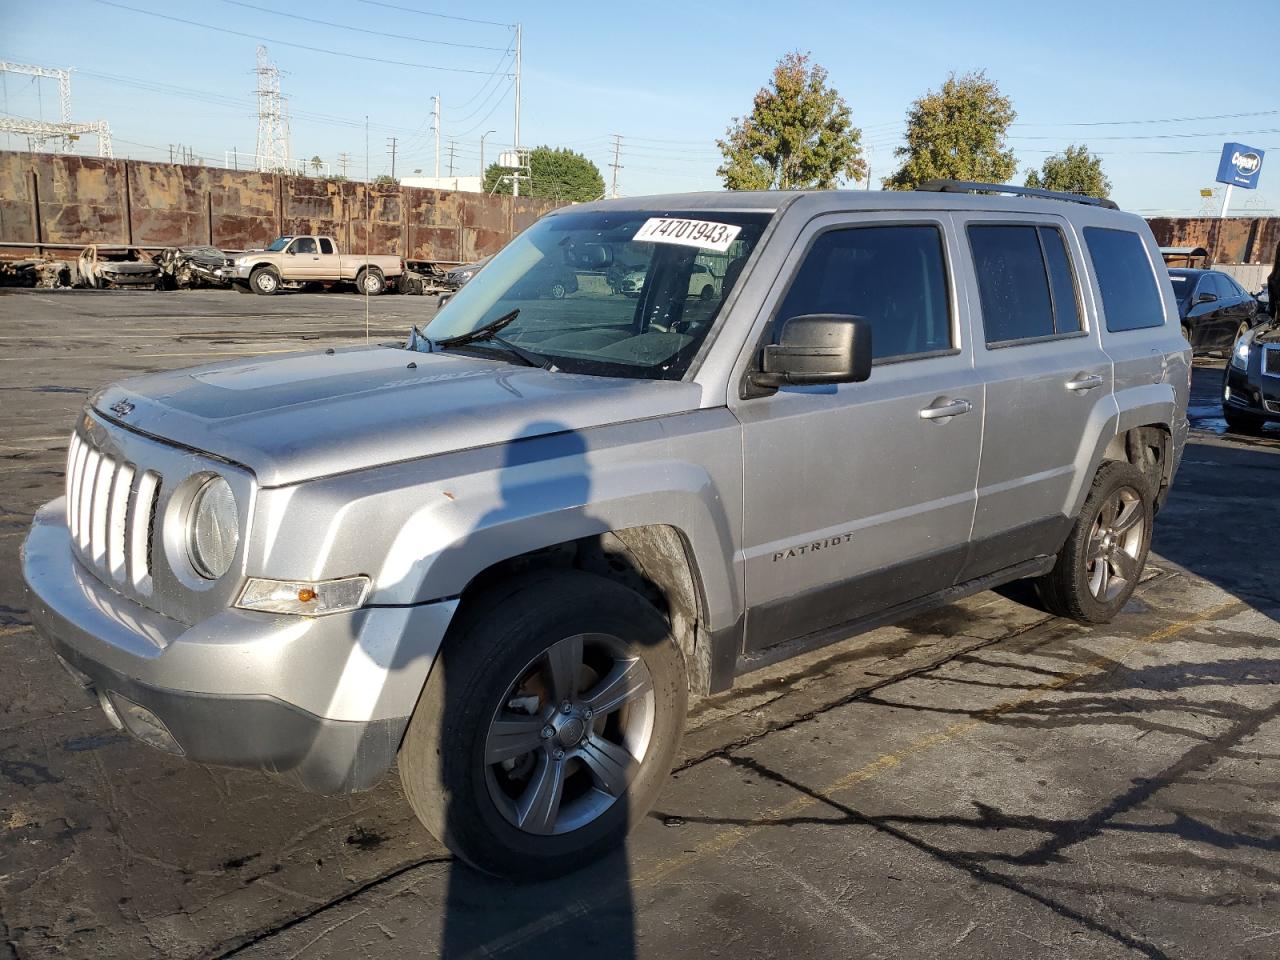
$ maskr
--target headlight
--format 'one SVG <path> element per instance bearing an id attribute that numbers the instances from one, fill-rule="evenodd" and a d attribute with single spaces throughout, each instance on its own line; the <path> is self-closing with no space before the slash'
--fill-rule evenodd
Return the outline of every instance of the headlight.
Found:
<path id="1" fill-rule="evenodd" d="M 309 616 L 320 616 L 353 610 L 362 606 L 372 583 L 365 575 L 324 581 L 281 581 L 253 578 L 249 579 L 236 604 L 240 608 L 268 612 Z"/>
<path id="2" fill-rule="evenodd" d="M 197 572 L 206 579 L 217 580 L 230 569 L 237 549 L 239 533 L 238 511 L 231 487 L 223 477 L 213 476 L 202 485 L 193 497 L 187 525 L 187 547 L 189 559 Z"/>
<path id="3" fill-rule="evenodd" d="M 1252 343 L 1252 330 L 1238 339 L 1233 348 L 1231 360 L 1231 366 L 1241 370 L 1246 370 Z"/>

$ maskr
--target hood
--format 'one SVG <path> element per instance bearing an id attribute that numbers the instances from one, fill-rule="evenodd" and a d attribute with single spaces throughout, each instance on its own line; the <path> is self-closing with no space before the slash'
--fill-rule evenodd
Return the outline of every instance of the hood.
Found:
<path id="1" fill-rule="evenodd" d="M 1254 342 L 1271 345 L 1280 344 L 1280 320 L 1272 319 L 1263 322 L 1255 328 L 1254 338 Z"/>
<path id="2" fill-rule="evenodd" d="M 253 471 L 263 486 L 280 486 L 326 475 L 498 443 L 529 435 L 530 425 L 549 434 L 697 409 L 702 389 L 691 383 L 591 377 L 517 366 L 456 354 L 420 354 L 401 349 L 364 347 L 231 362 L 139 377 L 105 387 L 89 399 L 95 411 L 132 429 L 238 463 Z"/>
<path id="3" fill-rule="evenodd" d="M 159 267 L 154 263 L 146 263 L 131 261 L 109 261 L 99 260 L 97 264 L 98 269 L 102 272 L 129 274 L 143 274 L 159 272 Z"/>

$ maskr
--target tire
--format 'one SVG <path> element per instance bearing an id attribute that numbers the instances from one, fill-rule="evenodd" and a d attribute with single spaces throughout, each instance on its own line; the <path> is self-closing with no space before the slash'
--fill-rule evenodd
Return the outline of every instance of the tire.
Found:
<path id="1" fill-rule="evenodd" d="M 703 301 L 710 301 L 714 299 L 715 293 L 713 285 L 707 284 L 700 290 L 700 299 Z"/>
<path id="2" fill-rule="evenodd" d="M 381 295 L 386 289 L 385 277 L 377 267 L 369 267 L 360 271 L 357 275 L 356 280 L 357 290 L 362 294 L 373 296 Z"/>
<path id="3" fill-rule="evenodd" d="M 576 570 L 518 578 L 469 602 L 458 615 L 412 717 L 399 754 L 399 768 L 407 799 L 425 827 L 467 863 L 485 872 L 524 879 L 555 877 L 584 866 L 623 841 L 630 827 L 646 814 L 668 776 L 679 743 L 688 695 L 684 664 L 663 617 L 643 598 L 615 582 Z M 620 706 L 600 710 L 603 687 L 625 680 L 637 682 Z M 555 770 L 562 772 L 558 802 L 544 806 L 549 815 L 539 819 L 537 799 L 556 792 L 538 790 Z M 553 672 L 548 651 L 562 664 L 577 663 L 578 692 L 566 680 L 574 671 Z M 573 701 L 568 715 L 556 703 L 563 697 Z M 628 771 L 610 758 L 637 760 Z"/>
<path id="4" fill-rule="evenodd" d="M 1141 576 L 1150 545 L 1154 512 L 1152 491 L 1144 474 L 1129 462 L 1108 461 L 1099 468 L 1078 518 L 1058 555 L 1054 569 L 1034 582 L 1044 606 L 1052 613 L 1086 623 L 1105 623 L 1114 618 L 1127 603 Z"/>
<path id="5" fill-rule="evenodd" d="M 1242 434 L 1256 434 L 1261 430 L 1265 422 L 1263 418 L 1240 411 L 1223 404 L 1223 415 L 1229 431 Z"/>
<path id="6" fill-rule="evenodd" d="M 252 272 L 249 280 L 249 284 L 253 291 L 260 295 L 275 295 L 281 290 L 281 281 L 278 271 L 272 267 L 259 267 Z"/>
<path id="7" fill-rule="evenodd" d="M 565 298 L 567 291 L 566 285 L 561 281 L 557 281 L 552 283 L 548 290 L 548 294 L 551 299 L 560 300 Z"/>
<path id="8" fill-rule="evenodd" d="M 1193 338 L 1192 330 L 1187 324 L 1183 324 L 1181 327 L 1182 334 L 1184 338 L 1189 345 L 1193 344 L 1192 336 Z"/>

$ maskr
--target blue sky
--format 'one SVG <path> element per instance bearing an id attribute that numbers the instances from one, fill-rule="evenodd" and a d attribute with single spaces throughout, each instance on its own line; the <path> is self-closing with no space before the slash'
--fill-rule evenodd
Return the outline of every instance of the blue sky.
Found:
<path id="1" fill-rule="evenodd" d="M 734 116 L 744 113 L 778 57 L 791 50 L 807 51 L 827 69 L 863 131 L 875 185 L 896 166 L 893 155 L 911 100 L 943 83 L 949 71 L 987 70 L 1019 111 L 1010 139 L 1022 172 L 1072 141 L 1101 153 L 1119 203 L 1138 212 L 1218 213 L 1219 201 L 1203 201 L 1198 190 L 1212 186 L 1221 144 L 1232 139 L 1269 150 L 1258 192 L 1235 191 L 1232 213 L 1280 212 L 1280 70 L 1268 45 L 1280 34 L 1280 4 L 1269 2 L 1230 7 L 1199 2 L 929 3 L 692 4 L 655 1 L 640 5 L 490 2 L 482 6 L 419 0 L 208 0 L 160 4 L 145 0 L 0 0 L 0 59 L 72 68 L 75 120 L 108 119 L 119 156 L 166 160 L 172 143 L 219 162 L 232 147 L 251 154 L 257 130 L 253 67 L 259 36 L 281 71 L 292 114 L 292 152 L 336 164 L 339 153 L 350 154 L 352 176 L 365 172 L 365 115 L 369 116 L 370 174 L 388 172 L 387 137 L 399 137 L 397 174 L 434 171 L 430 96 L 442 96 L 442 174 L 454 140 L 455 174 L 478 173 L 480 136 L 487 131 L 487 160 L 512 141 L 511 23 L 523 22 L 522 142 L 572 147 L 589 155 L 610 178 L 611 134 L 622 135 L 620 193 L 718 188 L 716 140 Z M 57 85 L 9 75 L 0 88 L 0 113 L 57 119 Z M 238 36 L 167 19 L 163 15 L 253 35 Z M 22 148 L 26 142 L 0 136 L 0 146 Z"/>

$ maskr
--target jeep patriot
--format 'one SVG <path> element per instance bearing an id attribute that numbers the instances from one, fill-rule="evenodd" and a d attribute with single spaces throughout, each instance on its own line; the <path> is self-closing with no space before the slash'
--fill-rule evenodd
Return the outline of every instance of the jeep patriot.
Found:
<path id="1" fill-rule="evenodd" d="M 970 593 L 1027 577 L 1049 611 L 1090 624 L 1112 619 L 1133 593 L 1186 438 L 1190 356 L 1158 249 L 1145 222 L 1102 201 L 1010 187 L 937 181 L 913 192 L 704 193 L 597 202 L 559 209 L 523 232 L 407 342 L 231 361 L 106 385 L 89 399 L 71 435 L 64 495 L 38 511 L 22 551 L 32 621 L 114 724 L 153 747 L 200 762 L 261 768 L 327 794 L 366 790 L 396 762 L 409 802 L 428 830 L 483 871 L 527 878 L 560 874 L 602 855 L 650 808 L 674 761 L 688 699 L 729 690 L 743 673 Z M 542 297 L 546 279 L 571 271 L 583 282 L 561 301 Z M 627 294 L 598 279 L 615 263 L 644 278 Z M 710 297 L 690 283 L 695 271 L 718 278 Z"/>

